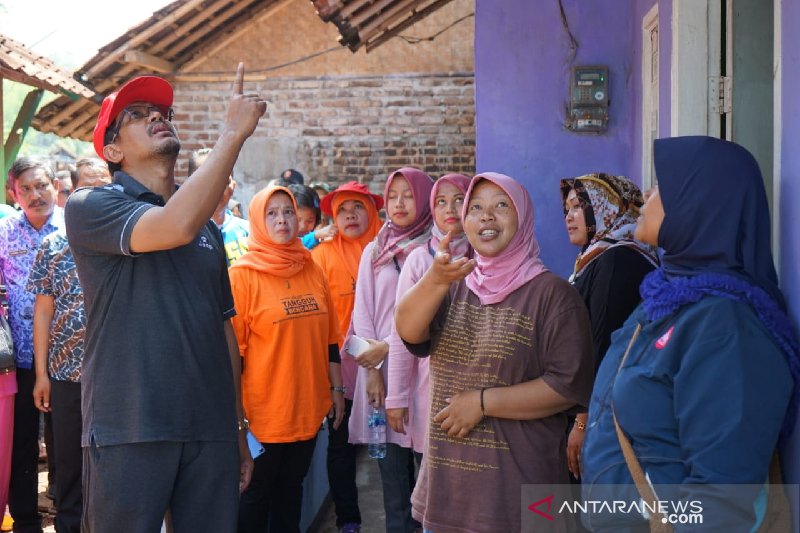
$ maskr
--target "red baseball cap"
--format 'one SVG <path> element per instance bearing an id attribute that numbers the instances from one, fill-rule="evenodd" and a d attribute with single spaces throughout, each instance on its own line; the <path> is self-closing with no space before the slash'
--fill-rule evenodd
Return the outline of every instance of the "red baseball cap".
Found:
<path id="1" fill-rule="evenodd" d="M 370 192 L 366 185 L 355 181 L 351 181 L 342 185 L 332 192 L 326 195 L 320 202 L 320 207 L 322 212 L 330 216 L 334 216 L 332 209 L 332 203 L 335 196 L 341 192 L 352 192 L 362 194 L 372 199 L 373 203 L 378 211 L 383 207 L 384 203 L 383 197 Z"/>
<path id="2" fill-rule="evenodd" d="M 138 102 L 146 102 L 159 107 L 170 107 L 173 102 L 173 88 L 167 80 L 154 76 L 140 76 L 129 81 L 117 91 L 106 96 L 102 103 L 101 108 L 93 134 L 93 143 L 96 152 L 101 159 L 106 160 L 103 154 L 104 140 L 107 129 L 115 120 L 120 112 L 131 103 Z"/>

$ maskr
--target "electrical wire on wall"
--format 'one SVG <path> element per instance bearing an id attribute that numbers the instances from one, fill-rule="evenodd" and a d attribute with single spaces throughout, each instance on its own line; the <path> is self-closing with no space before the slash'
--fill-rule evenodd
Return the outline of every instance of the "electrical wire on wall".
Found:
<path id="1" fill-rule="evenodd" d="M 417 44 L 421 42 L 430 42 L 434 41 L 437 37 L 456 25 L 465 20 L 471 17 L 474 17 L 474 11 L 458 19 L 444 28 L 428 37 L 422 37 L 422 38 L 411 36 L 399 35 L 395 36 L 405 41 L 409 44 Z"/>
<path id="2" fill-rule="evenodd" d="M 574 61 L 579 47 L 579 43 L 571 31 L 562 0 L 558 0 L 559 7 L 562 24 L 568 37 L 569 37 L 571 54 L 568 63 L 571 65 Z"/>

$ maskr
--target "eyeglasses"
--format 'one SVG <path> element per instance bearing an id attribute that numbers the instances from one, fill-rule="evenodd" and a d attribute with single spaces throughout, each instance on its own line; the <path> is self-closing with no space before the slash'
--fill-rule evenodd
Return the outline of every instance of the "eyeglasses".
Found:
<path id="1" fill-rule="evenodd" d="M 123 124 L 127 122 L 124 120 L 128 117 L 127 123 L 132 123 L 148 119 L 154 112 L 159 113 L 161 117 L 170 122 L 174 119 L 174 111 L 172 107 L 157 106 L 150 104 L 133 104 L 125 108 L 120 112 L 118 120 L 110 140 L 111 143 L 116 139 Z"/>
<path id="2" fill-rule="evenodd" d="M 61 195 L 66 196 L 68 196 L 73 192 L 69 189 L 62 189 L 57 192 Z"/>

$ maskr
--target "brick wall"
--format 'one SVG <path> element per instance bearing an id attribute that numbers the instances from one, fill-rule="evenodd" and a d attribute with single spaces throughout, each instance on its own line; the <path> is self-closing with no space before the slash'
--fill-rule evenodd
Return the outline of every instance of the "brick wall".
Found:
<path id="1" fill-rule="evenodd" d="M 246 91 L 256 91 L 270 102 L 266 116 L 261 121 L 254 135 L 245 145 L 233 172 L 240 186 L 235 197 L 245 202 L 260 188 L 286 168 L 296 168 L 305 174 L 307 181 L 327 181 L 336 183 L 351 179 L 368 183 L 378 193 L 388 173 L 401 166 L 416 166 L 436 176 L 449 172 L 474 173 L 475 158 L 474 98 L 473 73 L 396 74 L 380 76 L 359 76 L 272 78 L 246 83 Z M 214 145 L 224 118 L 230 82 L 177 82 L 175 89 L 175 122 L 179 129 L 184 148 L 178 169 L 178 176 L 185 176 L 189 151 Z"/>

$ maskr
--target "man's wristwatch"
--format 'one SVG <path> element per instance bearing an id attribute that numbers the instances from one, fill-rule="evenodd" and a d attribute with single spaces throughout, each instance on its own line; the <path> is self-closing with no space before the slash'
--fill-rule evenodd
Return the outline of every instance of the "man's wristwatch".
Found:
<path id="1" fill-rule="evenodd" d="M 240 431 L 249 429 L 249 422 L 247 418 L 243 417 L 242 418 L 238 420 L 238 430 Z"/>
<path id="2" fill-rule="evenodd" d="M 329 389 L 333 392 L 337 392 L 346 393 L 346 387 L 342 386 L 333 386 Z"/>

